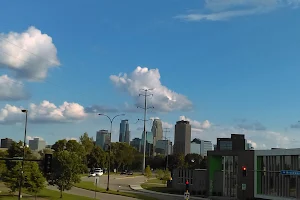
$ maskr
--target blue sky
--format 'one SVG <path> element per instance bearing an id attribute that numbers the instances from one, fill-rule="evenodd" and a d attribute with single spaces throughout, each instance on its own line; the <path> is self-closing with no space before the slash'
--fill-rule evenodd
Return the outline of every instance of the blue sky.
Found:
<path id="1" fill-rule="evenodd" d="M 300 127 L 297 122 L 300 118 L 300 95 L 298 91 L 300 66 L 300 29 L 298 25 L 300 15 L 299 0 L 247 0 L 235 0 L 147 1 L 102 1 L 92 0 L 87 3 L 74 1 L 29 2 L 3 1 L 0 10 L 1 25 L 0 30 L 0 107 L 0 121 L 1 137 L 10 137 L 17 140 L 22 139 L 24 126 L 24 115 L 17 110 L 21 107 L 29 109 L 28 135 L 32 137 L 38 136 L 43 138 L 50 144 L 61 138 L 76 138 L 86 131 L 93 137 L 97 130 L 109 128 L 108 120 L 95 114 L 101 112 L 112 116 L 124 112 L 131 123 L 132 138 L 141 135 L 139 128 L 143 123 L 135 124 L 138 118 L 142 118 L 144 113 L 134 107 L 143 100 L 137 96 L 140 88 L 154 88 L 152 97 L 148 103 L 156 107 L 147 117 L 161 117 L 165 127 L 172 127 L 177 120 L 187 118 L 192 122 L 194 137 L 216 141 L 216 137 L 228 136 L 232 133 L 244 133 L 256 148 L 285 147 L 297 147 L 300 141 L 297 135 Z M 114 122 L 113 140 L 117 140 L 120 118 Z M 41 105 L 41 101 L 49 101 L 58 107 L 67 102 L 60 110 L 45 102 Z M 172 132 L 168 137 L 174 138 Z"/>

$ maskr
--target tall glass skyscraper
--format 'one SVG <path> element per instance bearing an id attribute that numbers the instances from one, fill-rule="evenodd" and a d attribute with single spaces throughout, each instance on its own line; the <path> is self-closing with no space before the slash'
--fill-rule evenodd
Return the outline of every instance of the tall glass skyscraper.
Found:
<path id="1" fill-rule="evenodd" d="M 151 130 L 151 131 L 153 135 L 153 152 L 154 150 L 153 154 L 155 154 L 156 144 L 158 140 L 162 140 L 163 138 L 163 132 L 162 123 L 160 119 L 154 119 L 153 124 Z"/>
<path id="2" fill-rule="evenodd" d="M 96 145 L 102 147 L 100 148 L 105 149 L 105 144 L 108 144 L 109 142 L 109 134 L 108 130 L 99 130 L 101 131 L 97 131 L 96 136 Z"/>
<path id="3" fill-rule="evenodd" d="M 120 142 L 125 142 L 129 144 L 130 144 L 130 136 L 129 125 L 128 120 L 121 120 L 120 126 L 119 141 Z"/>

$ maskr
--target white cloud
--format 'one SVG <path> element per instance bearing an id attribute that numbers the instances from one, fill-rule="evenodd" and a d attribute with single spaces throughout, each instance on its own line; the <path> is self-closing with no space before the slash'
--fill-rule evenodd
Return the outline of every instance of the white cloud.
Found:
<path id="1" fill-rule="evenodd" d="M 295 148 L 300 143 L 293 143 L 291 139 L 290 140 L 291 136 L 278 132 L 267 130 L 247 130 L 231 126 L 213 126 L 209 129 L 207 129 L 202 132 L 194 133 L 194 136 L 206 140 L 212 141 L 213 144 L 217 143 L 216 142 L 216 138 L 221 137 L 230 137 L 232 133 L 233 134 L 244 134 L 248 142 L 252 144 L 252 146 L 256 149 L 269 149 L 274 147 L 279 148 Z"/>
<path id="2" fill-rule="evenodd" d="M 207 120 L 206 120 L 202 122 L 198 122 L 200 121 L 190 119 L 184 116 L 180 116 L 179 119 L 180 120 L 189 121 L 192 127 L 192 131 L 202 132 L 205 129 L 209 129 L 211 127 L 211 123 Z"/>
<path id="3" fill-rule="evenodd" d="M 76 140 L 78 143 L 79 139 L 78 138 L 72 137 L 68 137 L 64 139 L 68 140 L 66 141 L 72 140 Z"/>
<path id="4" fill-rule="evenodd" d="M 31 26 L 25 31 L 21 33 L 11 32 L 7 34 L 3 33 L 0 34 L 0 67 L 5 68 L 11 69 L 15 71 L 17 77 L 21 78 L 25 78 L 32 81 L 37 81 L 45 79 L 48 73 L 48 69 L 52 67 L 59 66 L 60 63 L 57 57 L 57 50 L 50 36 Z"/>
<path id="5" fill-rule="evenodd" d="M 41 140 L 45 140 L 41 137 L 37 136 L 28 136 L 26 137 L 27 141 L 32 140 L 34 140 L 34 138 L 39 138 Z"/>
<path id="6" fill-rule="evenodd" d="M 19 81 L 17 81 L 11 78 L 6 75 L 2 75 L 1 77 L 0 75 L 0 100 L 17 100 L 28 99 L 29 97 L 29 93 L 24 89 L 24 85 Z"/>
<path id="7" fill-rule="evenodd" d="M 84 111 L 84 107 L 76 103 L 71 103 L 65 102 L 60 106 L 58 106 L 45 100 L 39 104 L 30 104 L 28 114 L 28 118 L 30 122 L 37 123 L 61 123 L 78 121 L 83 119 L 88 115 Z M 0 124 L 12 124 L 24 121 L 24 113 L 21 112 L 22 107 L 18 107 L 11 105 L 7 104 L 5 107 L 0 110 Z"/>
<path id="8" fill-rule="evenodd" d="M 113 75 L 110 76 L 110 79 L 116 87 L 122 89 L 135 99 L 138 105 L 143 105 L 143 98 L 139 96 L 141 89 L 155 89 L 151 92 L 153 95 L 153 97 L 149 97 L 148 100 L 149 106 L 154 106 L 155 111 L 169 112 L 175 110 L 192 110 L 192 103 L 186 96 L 177 93 L 169 89 L 162 84 L 160 80 L 161 76 L 158 69 L 151 69 L 138 67 L 129 75 L 125 74 Z"/>
<path id="9" fill-rule="evenodd" d="M 234 17 L 244 16 L 251 15 L 267 13 L 280 8 L 284 7 L 288 7 L 297 8 L 300 4 L 300 0 L 225 0 L 227 1 L 221 0 L 206 0 L 204 4 L 204 9 L 200 12 L 195 12 L 187 14 L 181 15 L 176 16 L 175 18 L 191 21 L 211 20 L 212 21 L 227 20 Z"/>

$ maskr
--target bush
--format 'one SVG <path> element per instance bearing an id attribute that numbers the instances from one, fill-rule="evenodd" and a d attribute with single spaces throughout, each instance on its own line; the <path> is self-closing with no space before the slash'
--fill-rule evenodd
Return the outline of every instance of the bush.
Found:
<path id="1" fill-rule="evenodd" d="M 163 183 L 166 183 L 169 179 L 170 181 L 171 175 L 171 174 L 169 170 L 165 170 L 163 173 L 164 175 L 162 181 L 163 179 Z"/>
<path id="2" fill-rule="evenodd" d="M 162 170 L 160 169 L 156 171 L 156 178 L 160 180 L 163 180 L 165 176 L 165 172 Z"/>

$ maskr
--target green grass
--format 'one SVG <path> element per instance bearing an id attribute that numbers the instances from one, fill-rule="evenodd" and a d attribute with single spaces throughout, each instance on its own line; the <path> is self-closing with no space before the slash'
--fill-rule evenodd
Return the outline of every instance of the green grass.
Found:
<path id="1" fill-rule="evenodd" d="M 146 182 L 142 184 L 141 185 L 142 188 L 148 190 L 157 192 L 173 194 L 178 194 L 179 192 L 179 191 L 172 188 L 168 188 L 166 184 L 163 184 L 163 181 L 158 179 L 151 179 Z"/>
<path id="2" fill-rule="evenodd" d="M 64 193 L 63 194 L 63 198 L 61 199 L 60 196 L 60 192 L 47 189 L 43 189 L 38 195 L 38 196 L 37 200 L 74 200 L 92 200 L 92 198 L 91 198 L 80 196 Z M 19 198 L 16 196 L 7 195 L 6 191 L 4 194 L 0 193 L 0 199 L 7 200 L 16 200 Z M 24 195 L 22 199 L 27 199 L 34 200 L 34 197 L 29 197 Z M 28 193 L 30 192 L 25 192 Z"/>
<path id="3" fill-rule="evenodd" d="M 94 182 L 85 182 L 83 181 L 75 185 L 76 187 L 92 191 L 96 191 L 94 190 L 96 189 L 97 192 L 105 193 L 110 194 L 118 195 L 123 196 L 135 198 L 145 200 L 158 200 L 155 198 L 151 197 L 136 193 L 122 192 L 120 192 L 112 190 L 106 191 L 106 190 L 102 188 L 96 188 L 95 187 L 93 183 Z"/>

